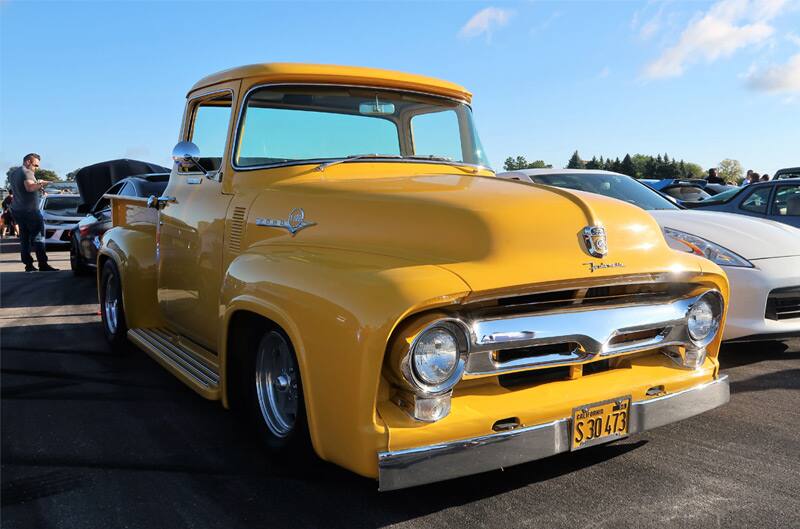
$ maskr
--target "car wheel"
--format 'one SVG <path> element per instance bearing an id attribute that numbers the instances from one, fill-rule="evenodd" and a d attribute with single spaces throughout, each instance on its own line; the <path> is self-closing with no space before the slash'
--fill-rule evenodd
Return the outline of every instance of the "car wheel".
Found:
<path id="1" fill-rule="evenodd" d="M 84 276 L 89 274 L 90 270 L 84 261 L 79 250 L 78 241 L 74 237 L 72 243 L 70 246 L 70 264 L 74 275 L 79 276 Z"/>
<path id="2" fill-rule="evenodd" d="M 122 286 L 118 269 L 113 260 L 109 259 L 104 264 L 101 275 L 99 296 L 102 322 L 105 335 L 113 350 L 121 351 L 126 342 L 127 328 L 122 296 Z"/>
<path id="3" fill-rule="evenodd" d="M 278 330 L 269 330 L 257 341 L 254 353 L 251 357 L 248 388 L 251 418 L 265 443 L 272 450 L 277 452 L 306 453 L 309 447 L 309 438 L 303 393 L 303 388 L 297 359 L 288 337 Z"/>

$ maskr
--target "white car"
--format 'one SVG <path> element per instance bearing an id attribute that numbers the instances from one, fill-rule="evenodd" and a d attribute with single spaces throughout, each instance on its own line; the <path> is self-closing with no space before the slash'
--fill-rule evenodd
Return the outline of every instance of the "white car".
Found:
<path id="1" fill-rule="evenodd" d="M 498 177 L 532 183 L 549 185 L 596 193 L 629 202 L 649 211 L 663 229 L 668 244 L 677 250 L 693 252 L 710 259 L 723 267 L 729 278 L 731 291 L 727 321 L 723 336 L 726 341 L 747 341 L 790 338 L 800 336 L 800 229 L 781 223 L 735 214 L 710 211 L 682 209 L 656 191 L 628 176 L 607 171 L 571 169 L 530 169 L 499 173 Z"/>
<path id="2" fill-rule="evenodd" d="M 39 207 L 44 220 L 45 236 L 44 244 L 48 246 L 69 246 L 71 243 L 72 231 L 83 216 L 77 213 L 77 208 L 81 202 L 80 194 L 47 194 L 41 199 Z"/>

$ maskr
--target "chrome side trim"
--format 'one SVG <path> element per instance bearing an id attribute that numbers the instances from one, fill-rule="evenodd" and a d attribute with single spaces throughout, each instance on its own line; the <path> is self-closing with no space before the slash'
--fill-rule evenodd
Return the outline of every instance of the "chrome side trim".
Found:
<path id="1" fill-rule="evenodd" d="M 177 336 L 162 329 L 139 328 L 139 329 L 128 329 L 128 338 L 135 343 L 156 354 L 175 367 L 194 382 L 206 388 L 215 389 L 219 386 L 219 375 L 216 369 L 205 361 L 187 349 L 180 346 L 176 341 Z"/>
<path id="2" fill-rule="evenodd" d="M 688 333 L 686 314 L 696 301 L 713 290 L 700 295 L 663 304 L 622 306 L 603 308 L 569 310 L 547 313 L 473 320 L 470 325 L 472 346 L 467 362 L 466 375 L 498 374 L 533 368 L 577 363 L 618 355 L 660 348 L 670 345 L 678 345 L 693 349 L 702 348 L 693 344 Z M 499 361 L 496 351 L 565 343 L 574 343 L 578 345 L 569 352 L 538 355 L 534 351 L 531 355 L 506 361 Z M 644 331 L 658 332 L 654 336 L 626 341 L 619 339 Z"/>
<path id="3" fill-rule="evenodd" d="M 503 468 L 570 451 L 570 418 L 563 418 L 552 422 L 468 439 L 395 451 L 378 452 L 379 478 L 379 490 L 384 491 L 405 488 Z M 726 374 L 714 380 L 683 391 L 633 403 L 631 411 L 630 435 L 694 416 L 725 404 L 730 399 L 729 382 Z"/>

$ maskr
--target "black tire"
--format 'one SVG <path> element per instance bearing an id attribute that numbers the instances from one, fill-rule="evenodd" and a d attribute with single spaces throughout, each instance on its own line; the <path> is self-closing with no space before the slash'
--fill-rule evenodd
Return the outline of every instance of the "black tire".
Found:
<path id="1" fill-rule="evenodd" d="M 249 351 L 242 351 L 244 361 L 240 364 L 239 377 L 243 409 L 252 425 L 267 448 L 274 453 L 304 459 L 311 455 L 311 446 L 299 367 L 294 350 L 286 334 L 279 329 L 273 328 L 261 333 L 252 333 L 247 341 Z M 279 357 L 285 360 L 287 369 L 278 372 L 274 369 L 265 368 L 265 363 L 275 366 Z M 284 410 L 288 413 L 279 413 L 275 408 L 281 408 L 285 403 Z M 278 380 L 284 375 L 287 380 Z"/>
<path id="2" fill-rule="evenodd" d="M 91 271 L 85 262 L 79 250 L 79 245 L 78 240 L 73 237 L 70 247 L 70 263 L 72 271 L 75 276 L 84 276 L 89 275 Z"/>
<path id="3" fill-rule="evenodd" d="M 122 352 L 126 350 L 127 336 L 127 327 L 122 296 L 122 286 L 118 269 L 113 260 L 108 259 L 103 266 L 99 286 L 100 309 L 104 333 L 112 349 L 117 352 Z"/>

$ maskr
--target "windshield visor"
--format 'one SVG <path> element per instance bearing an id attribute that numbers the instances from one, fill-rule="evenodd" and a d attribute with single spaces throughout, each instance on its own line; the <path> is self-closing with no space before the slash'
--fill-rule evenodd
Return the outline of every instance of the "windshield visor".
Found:
<path id="1" fill-rule="evenodd" d="M 470 107 L 459 101 L 418 94 L 363 88 L 294 86 L 260 87 L 249 94 L 240 121 L 234 161 L 237 168 L 252 168 L 306 162 L 310 163 L 362 155 L 385 155 L 387 160 L 408 157 L 489 167 L 488 162 L 475 130 Z"/>

